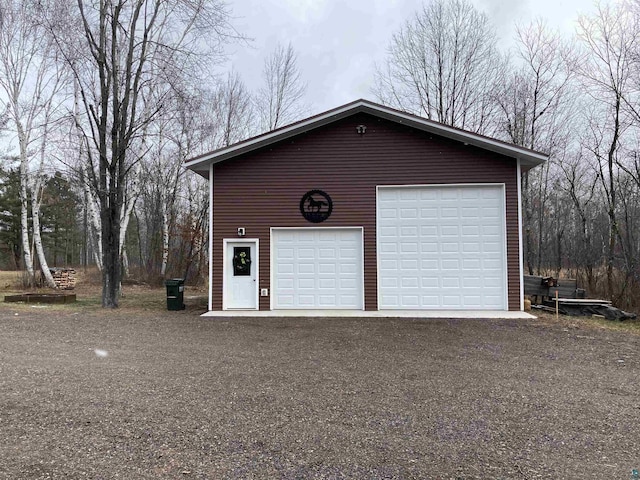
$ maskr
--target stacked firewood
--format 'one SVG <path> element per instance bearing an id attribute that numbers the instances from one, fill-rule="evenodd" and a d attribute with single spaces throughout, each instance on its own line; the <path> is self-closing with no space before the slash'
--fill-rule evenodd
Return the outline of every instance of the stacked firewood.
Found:
<path id="1" fill-rule="evenodd" d="M 74 290 L 76 282 L 75 277 L 75 270 L 70 268 L 51 268 L 50 271 L 52 275 L 57 288 L 63 290 Z"/>

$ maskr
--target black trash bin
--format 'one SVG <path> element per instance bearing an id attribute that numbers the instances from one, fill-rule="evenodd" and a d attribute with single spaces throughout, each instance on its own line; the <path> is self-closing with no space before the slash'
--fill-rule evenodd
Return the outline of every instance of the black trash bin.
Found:
<path id="1" fill-rule="evenodd" d="M 184 298 L 184 279 L 178 278 L 170 279 L 165 281 L 165 284 L 167 292 L 167 309 L 171 311 L 176 311 L 185 309 L 185 306 L 183 302 Z"/>

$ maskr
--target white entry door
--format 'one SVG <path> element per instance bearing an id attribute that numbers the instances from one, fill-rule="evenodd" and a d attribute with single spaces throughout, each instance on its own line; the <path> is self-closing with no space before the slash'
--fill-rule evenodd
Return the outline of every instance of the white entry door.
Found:
<path id="1" fill-rule="evenodd" d="M 247 310 L 258 309 L 258 257 L 257 240 L 234 241 L 224 240 L 225 255 L 224 264 L 224 300 L 223 309 L 242 309 Z"/>

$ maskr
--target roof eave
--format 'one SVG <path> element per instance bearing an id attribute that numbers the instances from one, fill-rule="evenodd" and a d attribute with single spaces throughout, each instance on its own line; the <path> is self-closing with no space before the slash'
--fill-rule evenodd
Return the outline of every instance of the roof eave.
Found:
<path id="1" fill-rule="evenodd" d="M 527 170 L 543 163 L 548 159 L 548 155 L 490 138 L 482 136 L 399 111 L 384 106 L 371 103 L 365 100 L 359 100 L 307 119 L 215 151 L 208 153 L 185 162 L 186 167 L 208 178 L 209 166 L 295 136 L 320 127 L 357 113 L 363 112 L 454 140 L 516 159 L 520 160 L 522 168 Z"/>

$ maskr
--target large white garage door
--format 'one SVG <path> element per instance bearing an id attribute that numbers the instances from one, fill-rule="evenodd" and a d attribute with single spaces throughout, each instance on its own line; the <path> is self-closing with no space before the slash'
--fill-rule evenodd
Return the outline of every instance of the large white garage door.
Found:
<path id="1" fill-rule="evenodd" d="M 378 187 L 377 230 L 377 244 L 379 277 L 379 309 L 507 309 L 505 215 L 503 185 L 465 185 L 461 186 L 388 187 Z"/>
<path id="2" fill-rule="evenodd" d="M 277 309 L 363 309 L 363 236 L 361 228 L 273 228 L 272 233 L 272 308 Z"/>

